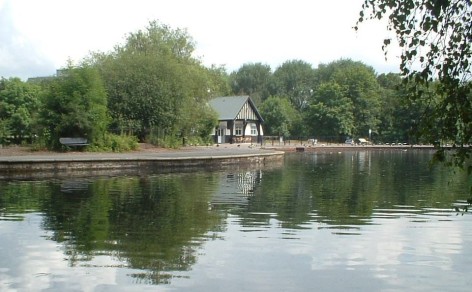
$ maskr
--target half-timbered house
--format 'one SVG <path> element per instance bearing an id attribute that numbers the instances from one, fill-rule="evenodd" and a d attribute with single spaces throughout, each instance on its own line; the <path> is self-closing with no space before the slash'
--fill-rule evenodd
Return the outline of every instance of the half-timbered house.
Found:
<path id="1" fill-rule="evenodd" d="M 214 135 L 216 143 L 262 143 L 263 133 L 262 126 L 263 120 L 255 105 L 249 96 L 227 96 L 225 97 L 218 97 L 211 100 L 209 104 L 218 114 L 219 118 L 219 125 L 216 127 Z"/>

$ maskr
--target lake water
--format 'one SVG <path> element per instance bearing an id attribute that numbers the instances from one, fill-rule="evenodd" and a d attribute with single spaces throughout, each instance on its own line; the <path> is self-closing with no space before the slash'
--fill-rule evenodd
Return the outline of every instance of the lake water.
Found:
<path id="1" fill-rule="evenodd" d="M 0 291 L 325 291 L 470 291 L 472 286 L 472 213 L 454 209 L 465 207 L 470 183 L 465 174 L 428 167 L 432 152 L 422 150 L 414 151 L 386 150 L 382 151 L 354 151 L 287 154 L 283 164 L 257 169 L 236 168 L 231 171 L 210 172 L 205 170 L 170 174 L 149 174 L 134 176 L 69 178 L 38 181 L 0 181 Z"/>

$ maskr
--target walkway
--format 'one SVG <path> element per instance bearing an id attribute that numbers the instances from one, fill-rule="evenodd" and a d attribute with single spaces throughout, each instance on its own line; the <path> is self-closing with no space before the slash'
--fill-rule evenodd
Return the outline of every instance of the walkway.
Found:
<path id="1" fill-rule="evenodd" d="M 137 151 L 122 153 L 69 152 L 65 153 L 49 152 L 14 155 L 5 155 L 8 151 L 2 151 L 0 158 L 0 178 L 34 177 L 81 174 L 81 175 L 108 172 L 138 171 L 149 170 L 155 171 L 200 168 L 219 169 L 233 167 L 237 165 L 262 165 L 273 162 L 281 162 L 283 158 L 283 152 L 274 150 L 265 150 L 244 144 L 239 147 L 235 145 L 202 147 L 190 147 L 178 150 L 158 149 L 145 149 Z"/>

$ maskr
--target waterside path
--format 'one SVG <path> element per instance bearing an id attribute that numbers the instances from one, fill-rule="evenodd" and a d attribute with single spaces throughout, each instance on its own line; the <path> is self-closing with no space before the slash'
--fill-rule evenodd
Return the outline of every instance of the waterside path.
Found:
<path id="1" fill-rule="evenodd" d="M 216 169 L 230 168 L 235 166 L 262 165 L 273 163 L 282 163 L 284 152 L 275 150 L 267 150 L 249 145 L 230 145 L 228 146 L 191 147 L 175 150 L 162 149 L 158 150 L 148 149 L 122 153 L 67 152 L 65 153 L 49 152 L 35 153 L 30 151 L 30 154 L 0 151 L 0 179 L 21 179 L 77 175 L 109 175 L 114 173 L 152 171 L 171 171 L 184 170 L 188 171 L 195 168 Z"/>

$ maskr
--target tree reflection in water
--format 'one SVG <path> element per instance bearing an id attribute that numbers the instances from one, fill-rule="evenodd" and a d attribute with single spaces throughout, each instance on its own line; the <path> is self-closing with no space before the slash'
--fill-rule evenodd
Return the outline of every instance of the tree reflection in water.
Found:
<path id="1" fill-rule="evenodd" d="M 0 209 L 16 213 L 39 212 L 43 214 L 43 228 L 51 232 L 50 239 L 62 244 L 70 266 L 75 266 L 90 260 L 95 256 L 106 255 L 116 258 L 126 266 L 143 272 L 130 275 L 140 282 L 156 284 L 169 282 L 170 276 L 169 271 L 186 271 L 196 262 L 196 251 L 210 231 L 218 231 L 221 219 L 217 212 L 209 212 L 209 201 L 219 175 L 214 173 L 198 174 L 146 176 L 147 177 L 125 177 L 42 182 L 29 183 L 21 182 L 14 182 L 1 185 Z"/>

